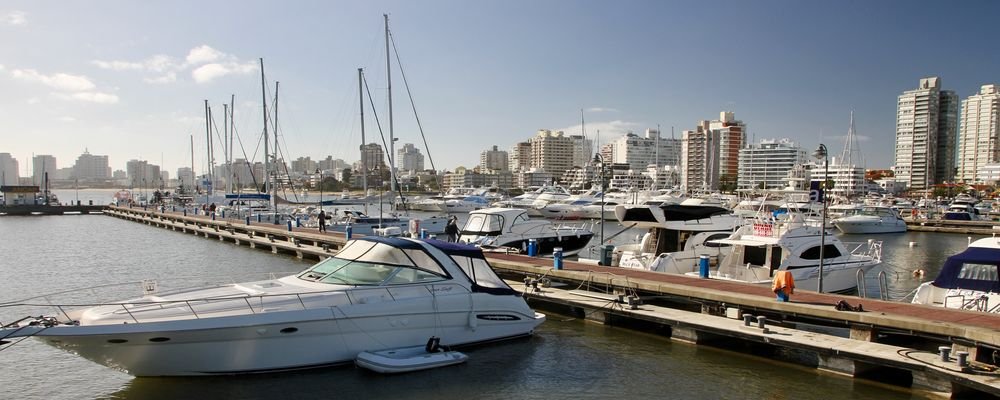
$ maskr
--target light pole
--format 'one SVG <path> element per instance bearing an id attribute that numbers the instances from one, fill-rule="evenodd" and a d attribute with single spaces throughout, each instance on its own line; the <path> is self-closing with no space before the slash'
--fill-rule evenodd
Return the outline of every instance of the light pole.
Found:
<path id="1" fill-rule="evenodd" d="M 321 211 L 323 208 L 323 177 L 322 172 L 318 167 L 316 170 L 316 174 L 319 175 L 319 183 L 320 193 L 319 204 Z"/>
<path id="2" fill-rule="evenodd" d="M 823 159 L 824 163 L 824 178 L 821 183 L 819 196 L 823 204 L 822 213 L 821 235 L 820 251 L 817 292 L 822 294 L 823 290 L 823 279 L 825 255 L 825 242 L 826 206 L 826 196 L 825 189 L 829 180 L 828 164 L 829 160 L 827 148 L 824 144 L 820 144 L 813 154 L 816 159 Z"/>
<path id="3" fill-rule="evenodd" d="M 600 236 L 600 245 L 603 249 L 604 243 L 604 218 L 605 206 L 604 195 L 605 191 L 604 172 L 604 165 L 603 158 L 599 153 L 595 153 L 594 160 L 595 165 L 599 168 L 600 183 L 601 185 L 600 190 L 601 206 L 599 219 L 601 227 Z"/>

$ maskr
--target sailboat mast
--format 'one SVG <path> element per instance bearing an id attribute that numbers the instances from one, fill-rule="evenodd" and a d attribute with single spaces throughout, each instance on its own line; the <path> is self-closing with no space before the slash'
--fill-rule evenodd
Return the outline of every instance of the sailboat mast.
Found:
<path id="1" fill-rule="evenodd" d="M 205 114 L 206 132 L 207 154 L 206 175 L 208 179 L 208 189 L 212 188 L 211 171 L 211 142 L 210 119 L 208 101 L 207 98 L 204 102 Z M 206 202 L 207 204 L 211 195 L 211 190 L 206 190 Z"/>
<path id="2" fill-rule="evenodd" d="M 228 117 L 230 121 L 230 127 L 232 132 L 230 133 L 228 146 L 229 150 L 229 157 L 227 161 L 229 168 L 228 172 L 229 176 L 228 181 L 230 182 L 229 187 L 229 193 L 235 193 L 235 173 L 233 169 L 233 144 L 235 133 L 234 109 L 235 95 L 233 94 L 231 98 Z"/>
<path id="3" fill-rule="evenodd" d="M 224 109 L 223 120 L 224 125 L 223 138 L 223 143 L 224 156 L 223 165 L 227 167 L 228 170 L 228 163 L 230 150 L 228 137 L 229 133 L 228 120 L 229 111 L 228 104 L 223 104 Z M 227 177 L 225 177 L 226 183 L 226 193 L 231 193 L 230 184 L 231 180 Z"/>
<path id="4" fill-rule="evenodd" d="M 263 124 L 264 152 L 264 178 L 265 192 L 270 193 L 271 184 L 270 183 L 270 172 L 269 149 L 267 110 L 266 103 L 267 103 L 266 94 L 266 84 L 264 72 L 263 58 L 259 59 L 261 71 L 262 105 Z M 268 204 L 273 206 L 273 199 L 270 199 Z"/>
<path id="5" fill-rule="evenodd" d="M 191 186 L 192 192 L 193 197 L 196 193 L 196 188 L 197 186 L 195 181 L 196 177 L 195 172 L 194 149 L 193 139 L 193 135 L 194 134 L 190 135 L 191 155 L 191 170 L 192 188 Z"/>
<path id="6" fill-rule="evenodd" d="M 361 152 L 362 174 L 363 197 L 367 198 L 368 188 L 367 179 L 368 175 L 367 156 L 365 149 L 365 133 L 364 104 L 363 77 L 363 68 L 358 68 L 359 101 L 361 136 L 361 144 L 360 148 Z M 364 211 L 367 215 L 367 199 L 364 203 Z"/>
<path id="7" fill-rule="evenodd" d="M 384 13 L 385 33 L 386 59 L 387 91 L 388 107 L 389 142 L 388 155 L 390 165 L 390 187 L 392 192 L 397 191 L 396 182 L 396 175 L 394 143 L 393 108 L 391 84 L 390 53 L 390 45 L 388 15 Z"/>

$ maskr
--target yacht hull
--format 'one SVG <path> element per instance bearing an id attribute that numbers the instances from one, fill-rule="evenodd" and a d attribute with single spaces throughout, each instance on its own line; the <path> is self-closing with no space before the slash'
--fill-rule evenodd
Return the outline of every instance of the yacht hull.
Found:
<path id="1" fill-rule="evenodd" d="M 872 221 L 852 221 L 838 220 L 833 223 L 840 231 L 846 234 L 869 234 L 892 233 L 900 233 L 908 231 L 905 222 L 884 222 L 876 220 Z"/>
<path id="2" fill-rule="evenodd" d="M 432 336 L 441 337 L 444 345 L 455 346 L 529 335 L 546 317 L 542 314 L 528 314 L 506 310 L 493 312 L 485 309 L 469 312 L 469 298 L 465 296 L 465 310 L 435 313 L 429 309 L 408 307 L 395 303 L 387 303 L 380 312 L 353 310 L 349 308 L 331 308 L 231 317 L 196 319 L 174 322 L 162 322 L 113 325 L 36 327 L 21 330 L 18 336 L 32 335 L 46 343 L 77 354 L 89 360 L 139 376 L 184 376 L 256 373 L 327 366 L 352 362 L 359 352 L 420 345 Z"/>

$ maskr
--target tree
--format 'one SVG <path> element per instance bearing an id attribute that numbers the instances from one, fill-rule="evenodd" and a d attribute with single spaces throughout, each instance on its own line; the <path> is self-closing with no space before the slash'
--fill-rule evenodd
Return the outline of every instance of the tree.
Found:
<path id="1" fill-rule="evenodd" d="M 735 177 L 729 174 L 725 174 L 720 176 L 720 185 L 719 189 L 723 192 L 731 192 L 735 190 L 737 186 Z"/>

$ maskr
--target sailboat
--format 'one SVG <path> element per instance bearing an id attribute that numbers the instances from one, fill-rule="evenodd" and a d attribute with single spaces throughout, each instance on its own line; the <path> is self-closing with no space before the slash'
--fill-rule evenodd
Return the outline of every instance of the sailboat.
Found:
<path id="1" fill-rule="evenodd" d="M 436 216 L 421 220 L 411 218 L 407 216 L 385 215 L 382 211 L 382 194 L 379 194 L 379 216 L 371 216 L 353 209 L 335 210 L 336 219 L 327 228 L 334 231 L 347 232 L 349 228 L 353 234 L 389 236 L 409 235 L 416 236 L 422 231 L 432 234 L 443 233 L 448 221 L 446 217 Z M 386 52 L 386 66 L 388 105 L 388 120 L 389 134 L 387 154 L 389 162 L 391 193 L 397 193 L 396 173 L 394 153 L 394 144 L 391 73 L 390 34 L 387 15 L 384 15 Z M 364 106 L 365 81 L 363 68 L 358 68 L 358 76 L 362 147 L 365 142 Z M 367 176 L 369 170 L 367 165 L 368 157 L 362 154 L 362 181 L 364 192 L 367 196 L 368 190 Z M 391 207 L 391 201 L 385 205 Z"/>

